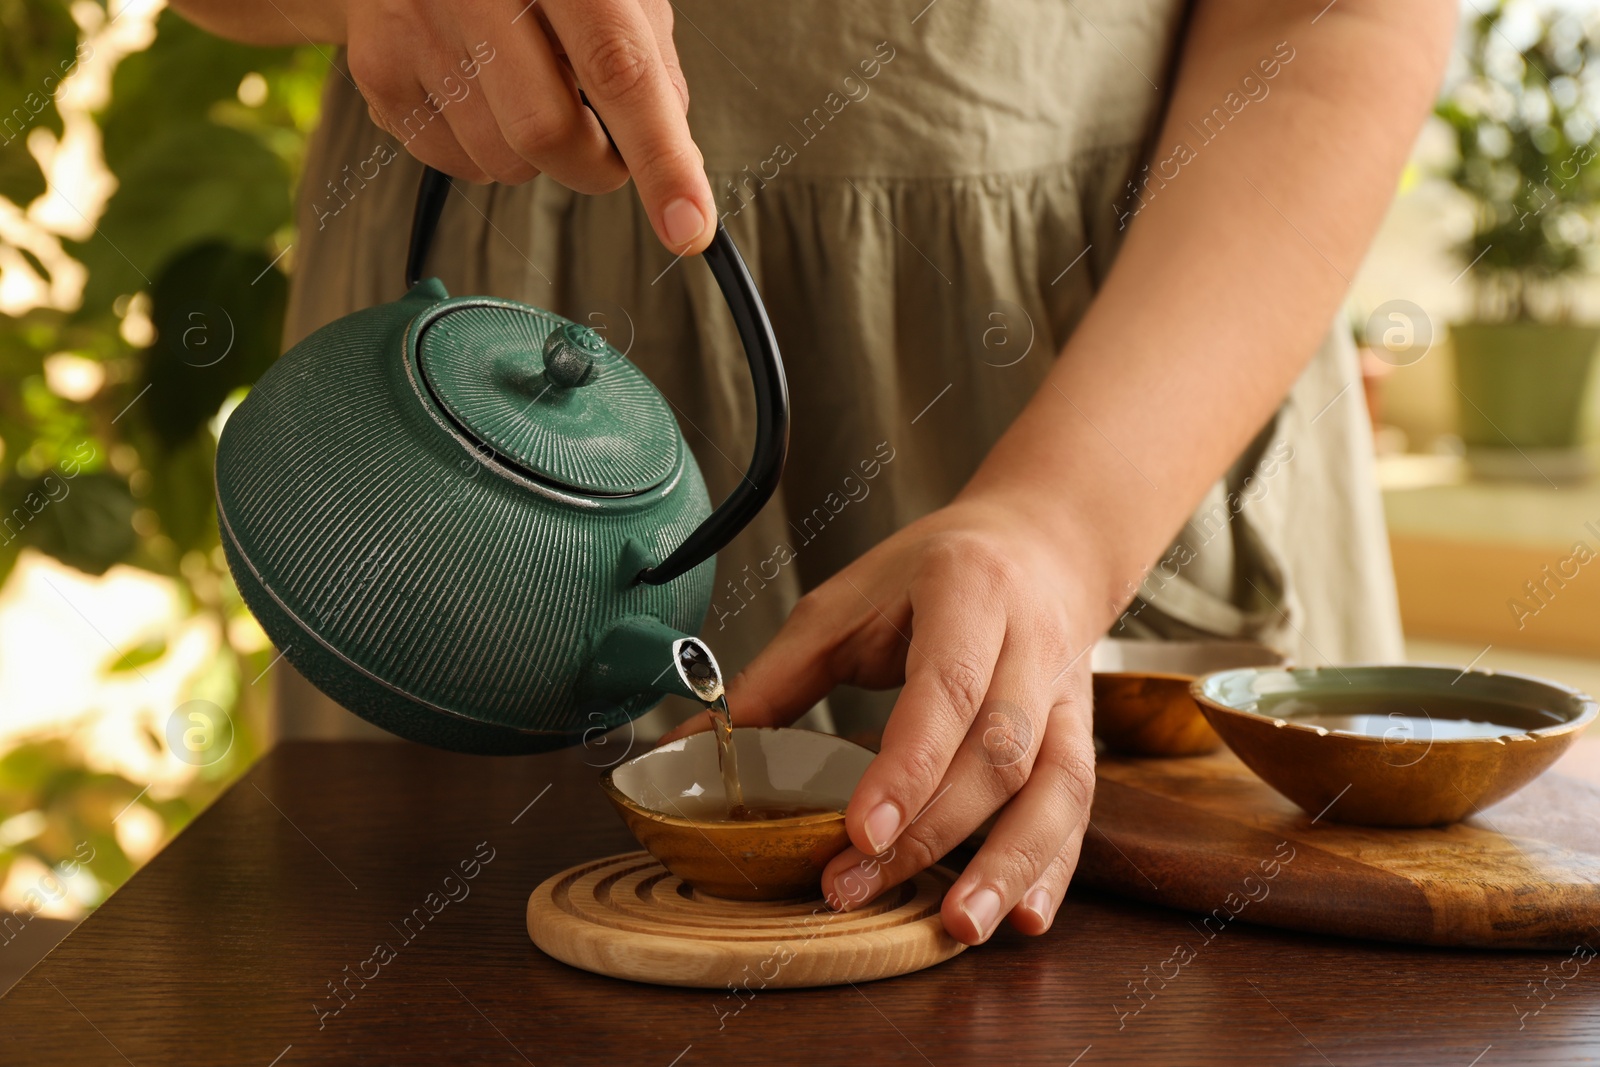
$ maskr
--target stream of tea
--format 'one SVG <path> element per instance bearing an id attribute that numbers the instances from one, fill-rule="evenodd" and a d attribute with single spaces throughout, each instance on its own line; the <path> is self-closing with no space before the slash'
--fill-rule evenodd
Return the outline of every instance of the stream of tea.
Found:
<path id="1" fill-rule="evenodd" d="M 686 640 L 680 646 L 678 656 L 683 675 L 694 692 L 708 710 L 716 740 L 719 765 L 722 774 L 728 819 L 733 820 L 748 820 L 752 815 L 745 808 L 738 774 L 737 753 L 733 741 L 733 725 L 720 674 L 704 647 Z"/>
<path id="2" fill-rule="evenodd" d="M 719 814 L 728 821 L 754 822 L 825 813 L 834 809 L 815 806 L 746 805 L 740 780 L 731 714 L 718 668 L 703 646 L 686 641 L 679 646 L 678 659 L 683 677 L 708 711 L 716 741 L 719 765 L 723 781 L 725 802 Z"/>

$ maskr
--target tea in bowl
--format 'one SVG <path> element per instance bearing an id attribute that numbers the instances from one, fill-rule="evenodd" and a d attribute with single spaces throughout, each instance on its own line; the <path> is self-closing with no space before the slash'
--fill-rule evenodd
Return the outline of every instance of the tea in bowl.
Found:
<path id="1" fill-rule="evenodd" d="M 732 731 L 744 801 L 731 812 L 725 795 L 712 732 L 692 734 L 614 767 L 601 780 L 606 795 L 638 842 L 675 875 L 702 893 L 737 900 L 797 899 L 816 896 L 825 864 L 848 845 L 844 811 L 874 752 L 833 735 L 789 728 L 739 728 Z"/>
<path id="2" fill-rule="evenodd" d="M 1204 676 L 1190 687 L 1207 719 L 1238 757 L 1266 782 L 1315 818 L 1370 826 L 1423 827 L 1457 822 L 1513 794 L 1546 770 L 1600 714 L 1600 705 L 1575 689 L 1523 675 L 1435 666 L 1398 665 L 1228 670 Z"/>

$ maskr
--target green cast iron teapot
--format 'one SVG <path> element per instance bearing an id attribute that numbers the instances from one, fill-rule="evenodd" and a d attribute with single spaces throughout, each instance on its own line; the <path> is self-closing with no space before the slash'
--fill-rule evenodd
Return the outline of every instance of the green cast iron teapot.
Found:
<path id="1" fill-rule="evenodd" d="M 438 279 L 420 280 L 427 248 L 450 187 L 447 176 L 426 171 L 414 218 L 404 298 L 344 317 L 313 333 L 283 355 L 228 418 L 217 449 L 216 488 L 223 547 L 244 600 L 285 657 L 324 693 L 364 718 L 408 739 L 468 753 L 525 753 L 561 747 L 634 718 L 667 694 L 701 695 L 709 652 L 693 638 L 709 608 L 716 552 L 753 518 L 776 489 L 788 444 L 788 401 L 782 365 L 766 312 L 736 247 L 720 225 L 704 257 L 728 302 L 751 367 L 757 403 L 757 438 L 747 476 L 713 513 L 700 471 L 665 400 L 639 370 L 588 328 L 536 307 L 484 296 L 450 298 Z"/>

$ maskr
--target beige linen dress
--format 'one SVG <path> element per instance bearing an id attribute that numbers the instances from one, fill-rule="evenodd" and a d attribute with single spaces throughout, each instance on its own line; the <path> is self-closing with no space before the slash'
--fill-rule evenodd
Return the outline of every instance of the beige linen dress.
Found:
<path id="1" fill-rule="evenodd" d="M 1184 20 L 1179 0 L 1010 0 L 979 5 L 937 0 L 776 4 L 761 0 L 675 0 L 677 44 L 691 94 L 690 122 L 726 223 L 765 297 L 787 366 L 793 405 L 790 461 L 778 497 L 718 560 L 717 592 L 703 634 L 728 670 L 740 668 L 777 630 L 794 600 L 893 531 L 950 500 L 1031 396 L 1107 274 L 1132 207 L 1128 183 L 1151 153 Z M 1257 638 L 1306 663 L 1399 658 L 1400 631 L 1355 354 L 1345 330 L 1332 331 L 1276 417 L 1214 491 L 1146 583 L 1117 631 L 1126 636 Z M 716 500 L 736 483 L 750 454 L 753 408 L 744 356 L 709 270 L 695 258 L 675 260 L 656 240 L 631 186 L 604 197 L 577 195 L 542 177 L 521 187 L 459 185 L 448 203 L 428 267 L 455 294 L 484 293 L 526 301 L 597 327 L 669 397 Z M 374 125 L 343 65 L 330 76 L 303 186 L 287 342 L 347 313 L 402 294 L 402 268 L 420 165 Z M 360 725 L 287 670 L 280 682 L 281 731 L 288 736 L 358 732 Z M 886 713 L 889 696 L 846 690 L 829 701 L 839 728 L 858 729 Z M 1068 492 L 1040 477 L 1039 493 Z"/>

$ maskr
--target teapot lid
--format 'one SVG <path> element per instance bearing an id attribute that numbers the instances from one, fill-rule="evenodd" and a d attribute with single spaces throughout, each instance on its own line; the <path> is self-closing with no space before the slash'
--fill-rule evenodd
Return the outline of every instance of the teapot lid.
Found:
<path id="1" fill-rule="evenodd" d="M 530 306 L 491 300 L 454 301 L 426 323 L 417 342 L 417 362 L 429 392 L 465 434 L 539 481 L 592 496 L 630 496 L 648 491 L 664 482 L 678 466 L 682 435 L 664 399 L 642 372 L 587 327 Z"/>

